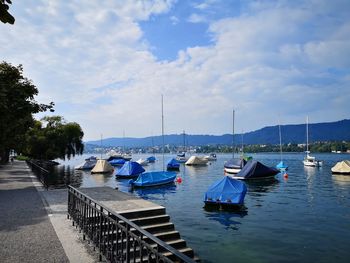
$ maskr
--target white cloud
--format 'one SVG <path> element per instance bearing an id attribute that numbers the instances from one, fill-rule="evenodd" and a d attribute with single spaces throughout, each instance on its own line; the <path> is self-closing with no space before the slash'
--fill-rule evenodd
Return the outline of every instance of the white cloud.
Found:
<path id="1" fill-rule="evenodd" d="M 147 136 L 161 132 L 160 94 L 164 93 L 166 134 L 178 132 L 220 134 L 231 132 L 231 110 L 236 107 L 236 131 L 246 131 L 277 123 L 278 115 L 283 116 L 285 123 L 301 123 L 309 114 L 313 121 L 326 121 L 344 118 L 350 113 L 346 104 L 350 96 L 348 88 L 350 82 L 349 63 L 349 17 L 343 9 L 338 19 L 329 19 L 328 10 L 340 10 L 333 5 L 305 3 L 301 1 L 300 7 L 289 7 L 286 1 L 277 5 L 263 2 L 247 9 L 243 15 L 232 18 L 227 17 L 210 23 L 209 31 L 213 38 L 212 45 L 203 47 L 192 47 L 179 51 L 177 60 L 171 61 L 157 61 L 149 45 L 142 40 L 144 35 L 138 23 L 158 14 L 168 14 L 175 1 L 132 1 L 90 2 L 82 4 L 77 1 L 64 2 L 57 1 L 17 3 L 18 13 L 14 27 L 0 25 L 1 58 L 14 64 L 23 64 L 25 73 L 38 86 L 40 93 L 38 100 L 42 102 L 55 101 L 59 114 L 63 114 L 68 121 L 76 121 L 82 124 L 87 139 L 97 139 L 102 132 L 104 137 L 121 136 L 124 129 L 127 136 Z M 203 17 L 193 14 L 190 19 L 193 23 L 204 22 Z M 332 67 L 339 71 L 339 75 L 327 72 Z M 196 9 L 205 9 L 209 2 L 205 2 Z M 169 19 L 176 21 L 183 18 L 170 15 Z"/>
<path id="2" fill-rule="evenodd" d="M 202 23 L 207 22 L 205 16 L 204 16 L 197 14 L 191 14 L 189 18 L 187 20 L 188 22 L 193 23 Z"/>

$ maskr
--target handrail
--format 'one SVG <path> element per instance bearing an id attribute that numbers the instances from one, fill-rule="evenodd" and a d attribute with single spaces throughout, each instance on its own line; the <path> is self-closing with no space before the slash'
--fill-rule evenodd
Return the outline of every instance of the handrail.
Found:
<path id="1" fill-rule="evenodd" d="M 40 166 L 34 162 L 30 160 L 27 160 L 28 164 L 29 162 L 30 164 L 35 166 L 41 170 L 47 173 L 49 173 L 49 171 Z"/>
<path id="2" fill-rule="evenodd" d="M 94 216 L 100 218 L 99 227 L 101 228 L 104 222 L 104 227 L 108 226 L 108 234 L 111 227 L 113 236 L 114 234 L 114 230 L 119 229 L 125 232 L 126 236 L 125 236 L 128 241 L 125 245 L 126 252 L 126 262 L 130 261 L 129 255 L 131 248 L 128 243 L 131 243 L 131 238 L 138 240 L 134 242 L 134 253 L 135 251 L 135 242 L 139 242 L 141 257 L 141 261 L 142 263 L 143 249 L 146 249 L 150 251 L 152 255 L 156 256 L 156 262 L 174 262 L 163 255 L 159 250 L 159 246 L 164 250 L 169 252 L 176 257 L 177 261 L 193 263 L 195 261 L 191 258 L 180 252 L 140 227 L 123 216 L 109 209 L 102 204 L 73 187 L 69 185 L 68 188 L 68 217 L 71 216 L 74 221 L 78 221 L 79 226 L 84 232 L 86 227 L 85 226 L 87 220 L 89 220 L 86 215 L 86 208 L 90 208 L 94 210 L 99 210 L 100 215 L 96 215 Z M 75 197 L 82 201 L 87 207 L 79 207 L 75 208 L 80 212 L 84 214 L 75 214 L 73 198 Z M 113 255 L 106 255 L 101 250 L 101 233 L 99 233 L 99 241 L 94 244 L 100 248 L 100 258 L 102 253 L 105 259 L 109 261 L 109 256 L 112 258 L 111 262 L 113 262 Z M 144 236 L 156 243 L 156 249 L 141 238 Z M 111 241 L 114 245 L 114 241 L 118 243 L 118 233 L 116 233 L 116 240 Z M 136 230 L 138 234 L 131 232 L 131 228 Z M 107 251 L 110 254 L 115 252 Z M 115 262 L 124 262 L 124 260 L 120 261 L 121 260 Z M 110 240 L 106 241 L 109 245 Z M 113 222 L 113 226 L 109 225 Z M 123 234 L 122 233 L 120 238 L 122 238 Z M 124 223 L 122 225 L 119 221 Z M 107 220 L 102 222 L 101 220 Z M 87 213 L 91 215 L 90 212 Z"/>
<path id="3" fill-rule="evenodd" d="M 27 165 L 29 165 L 31 169 L 34 173 L 38 179 L 42 184 L 45 188 L 47 191 L 49 187 L 49 186 L 47 182 L 47 175 L 51 174 L 49 173 L 51 172 L 47 170 L 40 166 L 36 163 L 31 160 L 26 160 Z M 36 172 L 34 171 L 34 169 L 38 169 L 40 171 Z M 41 174 L 44 173 L 44 175 Z"/>

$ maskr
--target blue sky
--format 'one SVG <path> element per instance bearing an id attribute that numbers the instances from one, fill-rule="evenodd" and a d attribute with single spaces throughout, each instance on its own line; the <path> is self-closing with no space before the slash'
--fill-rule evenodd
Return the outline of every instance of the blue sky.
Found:
<path id="1" fill-rule="evenodd" d="M 0 58 L 15 65 L 22 64 L 26 76 L 32 80 L 39 90 L 37 100 L 44 104 L 54 100 L 56 107 L 56 114 L 63 115 L 67 121 L 77 121 L 83 128 L 86 140 L 98 139 L 102 133 L 104 137 L 122 137 L 124 130 L 127 137 L 143 137 L 161 133 L 161 94 L 164 94 L 165 133 L 170 133 L 217 134 L 231 133 L 231 110 L 236 109 L 235 128 L 237 133 L 250 131 L 277 124 L 280 119 L 282 124 L 304 123 L 308 114 L 311 123 L 333 121 L 350 117 L 350 2 L 346 0 L 247 1 L 229 0 L 185 1 L 166 0 L 132 1 L 88 1 L 28 0 L 24 1 L 14 1 L 9 10 L 16 18 L 15 25 L 0 24 Z"/>

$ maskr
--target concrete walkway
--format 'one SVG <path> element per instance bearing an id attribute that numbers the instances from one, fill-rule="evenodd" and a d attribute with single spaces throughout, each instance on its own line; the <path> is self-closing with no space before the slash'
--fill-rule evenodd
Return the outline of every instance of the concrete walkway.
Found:
<path id="1" fill-rule="evenodd" d="M 86 242 L 82 242 L 81 234 L 73 227 L 71 221 L 67 219 L 67 190 L 51 190 L 47 191 L 43 189 L 24 161 L 14 161 L 14 163 L 0 166 L 0 258 L 0 262 L 98 262 L 98 256 Z"/>

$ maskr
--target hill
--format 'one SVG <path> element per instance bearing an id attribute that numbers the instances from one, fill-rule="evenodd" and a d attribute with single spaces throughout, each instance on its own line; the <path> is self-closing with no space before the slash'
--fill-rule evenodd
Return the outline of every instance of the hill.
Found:
<path id="1" fill-rule="evenodd" d="M 309 141 L 310 143 L 318 141 L 350 141 L 350 120 L 346 119 L 340 121 L 324 123 L 319 123 L 309 124 Z M 270 126 L 254 131 L 241 134 L 236 134 L 234 139 L 236 144 L 241 144 L 243 137 L 244 144 L 279 144 L 279 130 L 277 125 L 275 126 Z M 148 147 L 162 144 L 162 136 L 152 136 L 154 137 L 136 138 L 132 138 L 128 137 L 124 138 L 107 138 L 102 141 L 103 146 Z M 232 144 L 232 134 L 225 134 L 220 136 L 212 135 L 185 135 L 186 145 L 198 146 L 203 145 L 228 145 Z M 298 124 L 296 125 L 281 125 L 282 139 L 283 143 L 306 143 L 306 124 Z M 184 136 L 181 134 L 174 134 L 170 135 L 165 135 L 164 138 L 165 144 L 180 146 L 184 144 Z M 88 141 L 86 144 L 100 145 L 101 141 L 97 140 L 95 141 Z"/>

